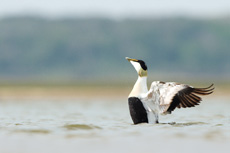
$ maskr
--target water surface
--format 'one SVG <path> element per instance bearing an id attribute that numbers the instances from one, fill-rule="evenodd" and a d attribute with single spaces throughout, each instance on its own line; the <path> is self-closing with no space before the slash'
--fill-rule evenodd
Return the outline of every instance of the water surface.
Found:
<path id="1" fill-rule="evenodd" d="M 70 153 L 81 152 L 130 152 L 134 153 L 145 152 L 205 152 L 214 153 L 218 152 L 225 153 L 229 152 L 230 148 L 230 115 L 229 111 L 230 105 L 230 100 L 226 97 L 214 97 L 216 98 L 205 99 L 199 107 L 184 109 L 179 109 L 173 112 L 172 115 L 160 116 L 160 124 L 151 125 L 145 124 L 133 125 L 129 113 L 126 99 L 113 99 L 107 98 L 85 99 L 70 99 L 52 100 L 44 98 L 44 100 L 30 100 L 26 99 L 14 100 L 1 100 L 0 105 L 0 153 L 51 153 L 49 152 L 57 153 L 66 152 Z"/>

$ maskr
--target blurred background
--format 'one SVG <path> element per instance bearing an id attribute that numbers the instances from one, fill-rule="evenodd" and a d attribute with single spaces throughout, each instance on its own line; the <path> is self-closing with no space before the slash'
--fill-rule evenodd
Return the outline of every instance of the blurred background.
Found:
<path id="1" fill-rule="evenodd" d="M 90 84 L 94 83 L 107 85 L 114 84 L 134 83 L 136 77 L 136 73 L 132 67 L 125 59 L 126 56 L 144 60 L 147 64 L 149 69 L 150 77 L 149 81 L 155 80 L 192 82 L 199 81 L 225 83 L 229 80 L 230 74 L 230 2 L 223 0 L 206 0 L 200 1 L 196 0 L 191 3 L 186 0 L 178 0 L 174 1 L 164 0 L 163 1 L 153 0 L 136 1 L 130 0 L 125 1 L 99 0 L 95 1 L 85 0 L 62 0 L 58 1 L 52 0 L 43 0 L 39 1 L 31 0 L 23 0 L 18 4 L 13 0 L 2 0 L 0 8 L 0 80 L 2 85 L 13 84 L 43 83 L 48 84 L 74 84 Z"/>

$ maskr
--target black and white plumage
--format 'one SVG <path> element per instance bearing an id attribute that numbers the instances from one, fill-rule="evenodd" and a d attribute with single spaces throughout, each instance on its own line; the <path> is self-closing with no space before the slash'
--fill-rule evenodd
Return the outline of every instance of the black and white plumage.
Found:
<path id="1" fill-rule="evenodd" d="M 150 89 L 148 91 L 147 84 L 147 67 L 144 61 L 130 58 L 126 57 L 127 60 L 133 65 L 136 70 L 138 74 L 138 78 L 128 98 L 130 114 L 134 124 L 143 123 L 158 123 L 158 118 L 159 114 L 169 114 L 177 108 L 181 108 L 194 107 L 195 105 L 199 105 L 202 99 L 198 95 L 207 95 L 212 93 L 214 89 L 213 84 L 206 88 L 195 88 L 191 86 L 185 84 L 181 84 L 174 82 L 168 82 L 156 81 L 152 82 Z"/>

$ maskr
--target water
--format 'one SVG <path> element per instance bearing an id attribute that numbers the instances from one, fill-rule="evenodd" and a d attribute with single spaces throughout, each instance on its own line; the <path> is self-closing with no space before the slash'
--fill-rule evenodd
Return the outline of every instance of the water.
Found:
<path id="1" fill-rule="evenodd" d="M 101 98 L 91 99 L 69 99 L 53 100 L 51 99 L 37 100 L 22 99 L 18 100 L 1 100 L 0 105 L 0 153 L 61 153 L 66 152 L 70 153 L 95 152 L 111 152 L 109 153 L 126 152 L 138 153 L 141 152 L 190 152 L 205 152 L 214 153 L 218 152 L 225 153 L 229 153 L 230 147 L 230 115 L 229 111 L 230 105 L 230 100 L 226 97 L 205 98 L 201 105 L 195 108 L 181 109 L 174 111 L 172 115 L 160 116 L 160 124 L 151 125 L 145 124 L 133 125 L 128 111 L 127 100 L 123 98 L 119 99 Z"/>

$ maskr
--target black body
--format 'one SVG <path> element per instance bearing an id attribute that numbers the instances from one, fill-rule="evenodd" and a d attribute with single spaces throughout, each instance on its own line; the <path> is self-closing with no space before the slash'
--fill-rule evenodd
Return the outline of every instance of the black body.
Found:
<path id="1" fill-rule="evenodd" d="M 140 100 L 139 98 L 135 97 L 129 97 L 128 99 L 130 114 L 132 119 L 134 123 L 134 124 L 143 123 L 148 123 L 147 113 L 145 108 L 144 108 L 143 104 Z"/>

